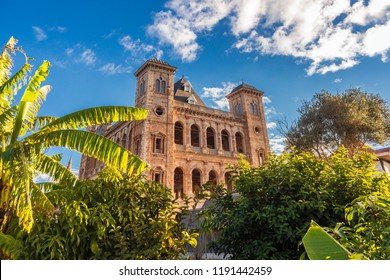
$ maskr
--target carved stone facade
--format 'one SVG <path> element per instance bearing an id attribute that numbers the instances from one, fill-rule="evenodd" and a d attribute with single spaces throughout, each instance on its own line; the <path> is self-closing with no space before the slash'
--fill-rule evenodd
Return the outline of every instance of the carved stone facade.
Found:
<path id="1" fill-rule="evenodd" d="M 225 184 L 230 189 L 229 176 L 226 170 L 227 164 L 236 164 L 239 160 L 239 154 L 244 154 L 249 162 L 253 165 L 259 165 L 270 150 L 262 99 L 263 92 L 243 83 L 226 96 L 230 106 L 230 112 L 206 107 L 202 101 L 193 89 L 191 83 L 183 78 L 174 83 L 174 75 L 177 68 L 157 59 L 152 59 L 145 62 L 135 73 L 137 81 L 135 107 L 150 109 L 146 120 L 140 121 L 125 122 L 89 128 L 89 130 L 103 135 L 120 144 L 139 156 L 149 164 L 151 168 L 146 175 L 149 179 L 157 181 L 171 189 L 177 198 L 195 193 L 199 186 L 209 181 L 219 184 Z M 80 168 L 80 179 L 93 179 L 102 169 L 103 165 L 94 159 L 82 156 Z"/>

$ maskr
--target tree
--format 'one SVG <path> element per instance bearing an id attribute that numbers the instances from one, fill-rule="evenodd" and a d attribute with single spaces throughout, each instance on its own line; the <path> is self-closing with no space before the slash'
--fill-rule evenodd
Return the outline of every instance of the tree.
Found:
<path id="1" fill-rule="evenodd" d="M 234 195 L 218 187 L 213 194 L 213 202 L 201 215 L 203 230 L 212 230 L 218 232 L 215 242 L 209 244 L 217 253 L 228 254 L 234 259 L 298 259 L 303 252 L 303 248 L 299 244 L 312 220 L 323 226 L 334 227 L 336 223 L 343 220 L 346 205 L 361 195 L 368 195 L 376 191 L 384 193 L 390 191 L 390 183 L 387 176 L 377 171 L 374 164 L 373 156 L 367 153 L 359 153 L 351 158 L 347 158 L 348 150 L 341 148 L 326 160 L 320 159 L 308 152 L 300 153 L 296 151 L 279 155 L 270 155 L 267 161 L 259 167 L 251 167 L 247 162 L 241 162 L 236 171 L 235 188 L 238 195 Z"/>
<path id="2" fill-rule="evenodd" d="M 122 176 L 114 170 L 106 170 L 101 177 L 93 181 L 78 181 L 75 186 L 53 186 L 47 193 L 47 197 L 57 206 L 57 211 L 49 217 L 42 211 L 34 211 L 35 223 L 30 234 L 20 232 L 17 227 L 10 226 L 12 237 L 8 237 L 7 242 L 0 244 L 12 259 L 57 259 L 61 260 L 84 259 L 176 259 L 186 252 L 185 247 L 188 244 L 196 247 L 196 233 L 188 233 L 181 222 L 183 211 L 174 201 L 170 190 L 160 184 L 143 180 L 138 176 Z"/>
<path id="3" fill-rule="evenodd" d="M 31 231 L 33 224 L 33 208 L 46 209 L 49 216 L 54 210 L 54 206 L 33 180 L 34 175 L 38 172 L 50 175 L 54 180 L 66 182 L 72 186 L 76 180 L 75 176 L 62 165 L 58 156 L 47 156 L 44 151 L 52 147 L 65 147 L 98 159 L 108 165 L 116 168 L 125 173 L 139 173 L 143 171 L 146 165 L 143 161 L 119 145 L 103 137 L 80 129 L 95 124 L 144 119 L 147 114 L 147 110 L 134 108 L 112 106 L 91 108 L 72 113 L 60 118 L 52 117 L 39 117 L 38 113 L 40 106 L 50 90 L 50 86 L 41 86 L 49 73 L 50 62 L 45 61 L 41 64 L 33 75 L 28 75 L 32 68 L 31 61 L 20 47 L 16 47 L 17 41 L 12 37 L 5 46 L 0 56 L 0 143 L 1 147 L 0 166 L 0 185 L 1 197 L 0 222 L 1 232 L 7 232 L 8 225 L 13 216 L 17 215 L 20 226 L 27 232 Z M 11 71 L 13 66 L 12 57 L 20 52 L 25 58 L 25 64 L 12 76 Z M 24 92 L 19 103 L 15 104 L 14 95 L 24 87 Z"/>
<path id="4" fill-rule="evenodd" d="M 305 101 L 298 111 L 300 115 L 298 121 L 290 127 L 286 126 L 282 128 L 282 132 L 286 138 L 287 147 L 294 147 L 300 151 L 310 151 L 321 157 L 326 157 L 343 145 L 348 149 L 350 156 L 363 149 L 364 145 L 375 143 L 382 144 L 390 139 L 390 112 L 385 100 L 378 95 L 364 92 L 357 88 L 353 88 L 340 94 L 333 95 L 325 90 L 315 95 L 310 101 Z"/>

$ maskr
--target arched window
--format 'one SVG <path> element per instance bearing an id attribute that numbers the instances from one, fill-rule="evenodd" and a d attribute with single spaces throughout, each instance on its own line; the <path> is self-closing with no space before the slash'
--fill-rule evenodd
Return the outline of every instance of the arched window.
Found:
<path id="1" fill-rule="evenodd" d="M 241 116 L 243 114 L 242 107 L 241 103 L 237 103 L 234 108 L 234 110 L 236 114 Z"/>
<path id="2" fill-rule="evenodd" d="M 166 83 L 163 79 L 161 82 L 161 93 L 166 93 Z"/>
<path id="3" fill-rule="evenodd" d="M 191 145 L 195 147 L 200 147 L 200 130 L 198 126 L 194 124 L 191 127 Z"/>
<path id="4" fill-rule="evenodd" d="M 174 191 L 176 199 L 181 199 L 184 197 L 183 190 L 183 173 L 182 169 L 178 168 L 177 167 L 174 171 Z"/>
<path id="5" fill-rule="evenodd" d="M 121 145 L 125 148 L 127 148 L 126 145 L 127 138 L 126 133 L 122 136 L 122 141 Z"/>
<path id="6" fill-rule="evenodd" d="M 156 79 L 155 86 L 155 90 L 156 92 L 160 92 L 160 87 L 161 89 L 160 84 L 160 80 L 158 79 Z"/>
<path id="7" fill-rule="evenodd" d="M 230 172 L 226 172 L 225 175 L 225 184 L 229 192 L 230 190 L 230 192 L 233 191 L 233 183 L 232 179 L 233 177 L 231 173 Z"/>
<path id="8" fill-rule="evenodd" d="M 253 100 L 250 104 L 249 109 L 251 114 L 256 115 L 260 114 L 259 113 L 259 111 L 257 103 L 254 101 Z"/>
<path id="9" fill-rule="evenodd" d="M 238 153 L 244 153 L 244 148 L 243 137 L 241 133 L 239 132 L 238 131 L 235 135 L 236 141 L 236 148 Z"/>
<path id="10" fill-rule="evenodd" d="M 140 81 L 139 90 L 139 95 L 143 95 L 145 92 L 145 80 L 141 80 L 143 81 Z"/>
<path id="11" fill-rule="evenodd" d="M 258 153 L 259 157 L 259 164 L 263 164 L 264 162 L 265 157 L 264 150 L 262 149 L 260 149 Z"/>
<path id="12" fill-rule="evenodd" d="M 209 172 L 209 177 L 208 182 L 212 183 L 215 186 L 217 186 L 217 176 L 216 172 L 212 170 L 212 171 Z"/>
<path id="13" fill-rule="evenodd" d="M 192 191 L 194 194 L 198 194 L 200 192 L 201 184 L 201 175 L 199 170 L 195 169 L 192 172 Z"/>
<path id="14" fill-rule="evenodd" d="M 174 140 L 175 144 L 183 145 L 183 126 L 180 122 L 176 122 L 175 124 L 174 133 Z"/>
<path id="15" fill-rule="evenodd" d="M 222 145 L 222 149 L 226 151 L 230 151 L 229 137 L 229 133 L 225 130 L 222 130 L 221 135 Z"/>
<path id="16" fill-rule="evenodd" d="M 215 135 L 214 131 L 210 126 L 209 128 L 207 128 L 206 132 L 207 142 L 207 146 L 209 149 L 213 149 L 217 148 L 215 146 Z"/>

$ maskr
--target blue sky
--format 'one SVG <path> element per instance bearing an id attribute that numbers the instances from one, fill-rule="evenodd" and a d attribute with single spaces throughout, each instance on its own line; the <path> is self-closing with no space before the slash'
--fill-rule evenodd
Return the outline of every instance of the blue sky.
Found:
<path id="1" fill-rule="evenodd" d="M 36 67 L 45 59 L 52 63 L 51 72 L 47 81 L 53 88 L 41 110 L 42 115 L 61 115 L 84 108 L 102 105 L 133 105 L 135 88 L 134 72 L 147 59 L 158 57 L 177 67 L 176 80 L 183 76 L 191 81 L 194 88 L 208 106 L 227 110 L 224 96 L 235 86 L 243 82 L 252 85 L 265 92 L 265 102 L 271 145 L 276 152 L 281 151 L 283 140 L 276 128 L 276 121 L 286 119 L 292 123 L 298 116 L 296 111 L 303 101 L 311 98 L 313 94 L 324 89 L 334 93 L 341 92 L 352 87 L 358 87 L 365 91 L 377 93 L 390 102 L 390 0 L 228 0 L 180 0 L 158 1 L 154 0 L 132 1 L 115 0 L 75 1 L 5 1 L 2 5 L 1 44 L 4 45 L 10 36 L 14 36 L 30 57 L 34 57 Z M 74 168 L 78 169 L 79 157 L 73 152 Z"/>

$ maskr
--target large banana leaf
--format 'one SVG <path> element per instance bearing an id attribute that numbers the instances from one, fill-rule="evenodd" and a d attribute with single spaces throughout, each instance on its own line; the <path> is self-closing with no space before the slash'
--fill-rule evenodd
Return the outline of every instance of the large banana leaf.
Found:
<path id="1" fill-rule="evenodd" d="M 348 260 L 351 253 L 339 243 L 331 236 L 316 223 L 312 220 L 310 227 L 305 235 L 303 239 L 303 243 L 307 254 L 310 260 Z"/>
<path id="2" fill-rule="evenodd" d="M 35 130 L 39 130 L 55 120 L 59 118 L 58 117 L 50 116 L 37 116 L 35 122 L 35 127 L 33 128 L 34 132 Z"/>
<path id="3" fill-rule="evenodd" d="M 11 138 L 11 144 L 16 142 L 22 131 L 23 125 L 27 125 L 29 129 L 35 125 L 35 120 L 41 104 L 45 99 L 47 94 L 50 90 L 50 86 L 45 86 L 41 88 L 40 85 L 46 78 L 49 73 L 49 68 L 50 64 L 48 61 L 44 61 L 40 67 L 37 70 L 34 75 L 29 82 L 23 95 L 18 107 L 18 112 L 15 120 L 14 129 Z"/>
<path id="4" fill-rule="evenodd" d="M 9 107 L 13 100 L 13 97 L 16 92 L 22 87 L 24 82 L 25 82 L 27 73 L 31 70 L 32 66 L 31 64 L 27 63 L 26 62 L 23 66 L 17 73 L 0 85 L 0 106 L 1 108 L 5 108 Z"/>
<path id="5" fill-rule="evenodd" d="M 45 154 L 41 154 L 35 158 L 34 163 L 34 169 L 40 173 L 49 175 L 54 181 L 57 181 L 62 180 L 67 182 L 71 185 L 72 185 L 76 182 L 77 178 L 74 174 L 63 165 L 57 160 L 57 156 L 51 157 L 45 155 Z"/>
<path id="6" fill-rule="evenodd" d="M 11 208 L 19 218 L 19 223 L 28 233 L 31 229 L 33 224 L 32 207 L 31 199 L 32 173 L 29 167 L 29 162 L 26 156 L 24 146 L 19 141 L 14 149 L 19 154 L 18 159 L 14 158 L 10 161 L 2 161 L 7 163 L 3 167 L 1 180 L 3 187 L 6 187 L 4 194 L 2 190 L 1 202 L 3 207 L 6 206 L 5 210 Z M 1 154 L 4 156 L 5 152 Z"/>
<path id="7" fill-rule="evenodd" d="M 11 37 L 4 47 L 2 52 L 0 56 L 0 84 L 3 84 L 9 78 L 13 64 L 12 59 L 9 53 L 9 52 L 14 53 L 15 53 L 17 41 L 15 38 Z"/>
<path id="8" fill-rule="evenodd" d="M 8 108 L 0 114 L 0 125 L 2 128 L 6 126 L 12 121 L 14 117 L 16 112 L 17 112 L 17 107 L 15 106 Z"/>
<path id="9" fill-rule="evenodd" d="M 10 235 L 5 234 L 0 231 L 0 249 L 5 253 L 12 259 L 15 258 L 19 251 L 22 247 L 22 242 L 19 240 L 15 238 Z"/>
<path id="10" fill-rule="evenodd" d="M 53 147 L 62 147 L 77 151 L 81 153 L 97 159 L 105 163 L 111 167 L 117 168 L 121 171 L 127 173 L 132 171 L 133 168 L 137 174 L 143 172 L 147 164 L 142 160 L 129 152 L 129 151 L 118 144 L 102 136 L 90 132 L 78 130 L 60 130 L 44 133 L 40 133 L 34 134 L 25 138 L 25 142 L 30 142 L 38 146 L 43 149 Z M 130 162 L 131 166 L 127 166 Z"/>
<path id="11" fill-rule="evenodd" d="M 74 112 L 54 120 L 41 129 L 42 132 L 47 131 L 51 131 L 61 129 L 78 129 L 83 128 L 97 124 L 111 123 L 112 122 L 123 121 L 140 120 L 145 119 L 148 113 L 148 110 L 140 108 L 136 108 L 121 106 L 103 106 L 99 107 L 90 108 Z"/>

